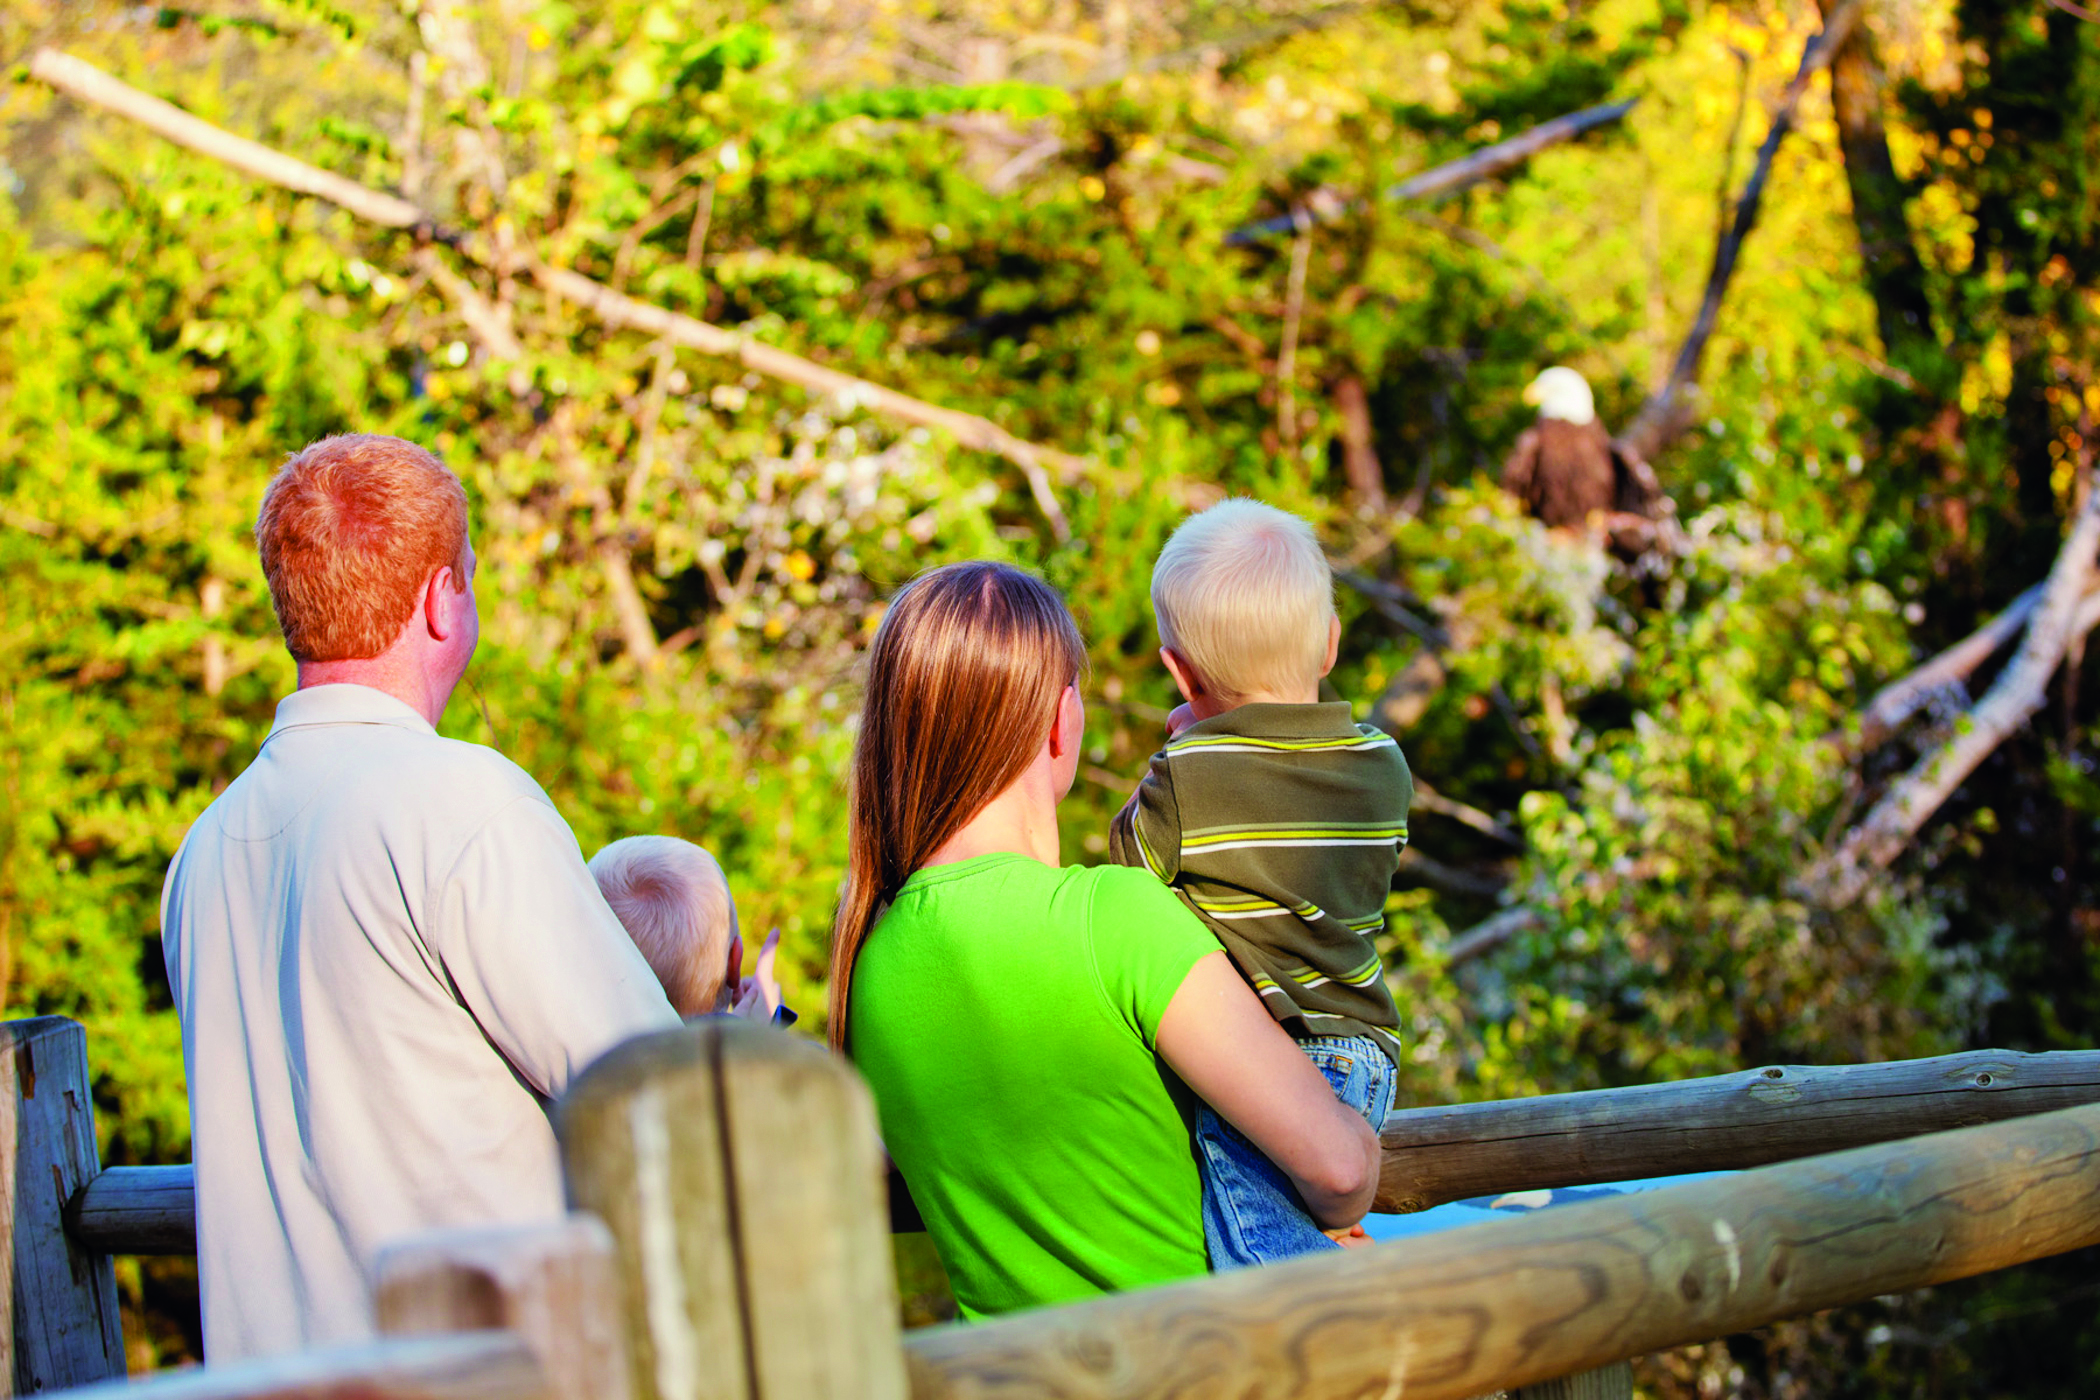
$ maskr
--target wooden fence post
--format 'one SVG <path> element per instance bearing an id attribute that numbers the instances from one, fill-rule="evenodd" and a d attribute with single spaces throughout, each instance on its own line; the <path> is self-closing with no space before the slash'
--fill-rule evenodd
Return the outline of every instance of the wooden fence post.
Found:
<path id="1" fill-rule="evenodd" d="M 41 1017 L 7 1022 L 0 1029 L 0 1046 L 13 1070 L 11 1092 L 0 1092 L 8 1121 L 0 1130 L 0 1152 L 6 1155 L 0 1185 L 9 1245 L 4 1252 L 4 1286 L 10 1314 L 5 1371 L 11 1396 L 79 1386 L 125 1375 L 126 1365 L 113 1267 L 109 1255 L 86 1250 L 69 1237 L 63 1223 L 66 1206 L 76 1191 L 99 1172 L 84 1027 L 63 1017 Z"/>
<path id="2" fill-rule="evenodd" d="M 382 1335 L 407 1336 L 498 1329 L 515 1333 L 539 1363 L 555 1400 L 629 1400 L 630 1372 L 612 1238 L 596 1217 L 580 1214 L 547 1225 L 444 1230 L 414 1236 L 382 1249 L 374 1266 L 376 1313 Z"/>
<path id="3" fill-rule="evenodd" d="M 616 1242 L 626 1291 L 636 1400 L 904 1400 L 906 1387 L 880 1154 L 869 1095 L 851 1068 L 808 1041 L 768 1028 L 716 1020 L 628 1042 L 587 1070 L 561 1102 L 557 1116 L 572 1205 L 601 1216 Z"/>

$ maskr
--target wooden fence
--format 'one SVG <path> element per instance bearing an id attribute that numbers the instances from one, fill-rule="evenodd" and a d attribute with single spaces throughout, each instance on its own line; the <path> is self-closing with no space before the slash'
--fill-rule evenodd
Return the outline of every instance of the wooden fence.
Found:
<path id="1" fill-rule="evenodd" d="M 1414 1209 L 1475 1194 L 1720 1169 L 1754 1170 L 1378 1246 L 959 1326 L 899 1334 L 881 1163 L 870 1104 L 856 1074 L 806 1041 L 742 1024 L 712 1024 L 632 1041 L 590 1069 L 558 1109 L 573 1216 L 545 1227 L 444 1233 L 406 1240 L 376 1262 L 375 1305 L 384 1340 L 356 1348 L 183 1372 L 127 1387 L 129 1400 L 936 1400 L 1151 1400 L 1223 1393 L 1254 1400 L 1460 1399 L 1518 1386 L 1526 1397 L 1626 1396 L 1629 1358 L 2100 1243 L 2100 1051 L 2026 1055 L 1988 1052 L 1884 1065 L 1766 1069 L 1683 1083 L 1396 1113 L 1386 1129 L 1381 1208 Z M 17 1394 L 119 1378 L 123 1357 L 109 1255 L 194 1249 L 194 1204 L 188 1168 L 96 1168 L 84 1035 L 76 1024 L 49 1017 L 5 1026 L 16 1069 L 9 1188 L 12 1383 Z"/>

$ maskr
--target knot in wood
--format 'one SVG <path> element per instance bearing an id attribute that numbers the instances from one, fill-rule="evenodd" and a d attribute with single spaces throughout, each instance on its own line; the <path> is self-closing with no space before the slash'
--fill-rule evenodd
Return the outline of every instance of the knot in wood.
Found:
<path id="1" fill-rule="evenodd" d="M 1781 1067 L 1773 1066 L 1765 1068 L 1761 1072 L 1764 1078 L 1774 1080 L 1783 1079 L 1786 1071 Z"/>
<path id="2" fill-rule="evenodd" d="M 1703 1296 L 1704 1288 L 1695 1272 L 1688 1271 L 1681 1278 L 1679 1288 L 1681 1295 L 1689 1302 L 1698 1302 Z"/>

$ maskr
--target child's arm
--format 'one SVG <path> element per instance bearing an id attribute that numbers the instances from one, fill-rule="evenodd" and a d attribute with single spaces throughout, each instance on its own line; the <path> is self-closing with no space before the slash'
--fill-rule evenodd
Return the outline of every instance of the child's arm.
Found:
<path id="1" fill-rule="evenodd" d="M 1163 751 L 1153 756 L 1146 776 L 1113 821 L 1109 838 L 1109 856 L 1114 863 L 1147 869 L 1162 881 L 1170 883 L 1179 875 L 1180 823 L 1167 754 Z"/>

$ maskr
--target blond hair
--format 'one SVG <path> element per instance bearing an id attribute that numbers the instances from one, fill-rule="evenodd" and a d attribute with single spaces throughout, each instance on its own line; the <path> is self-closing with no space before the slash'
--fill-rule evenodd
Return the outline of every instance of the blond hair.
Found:
<path id="1" fill-rule="evenodd" d="M 726 978 L 729 945 L 737 930 L 736 913 L 723 872 L 713 855 L 695 844 L 668 836 L 647 835 L 624 838 L 607 845 L 591 859 L 588 866 L 604 897 L 663 986 L 675 1010 L 688 1018 L 715 1010 Z"/>
<path id="2" fill-rule="evenodd" d="M 846 1049 L 852 976 L 860 951 L 889 901 L 913 872 L 1026 770 L 1048 737 L 1063 690 L 1079 679 L 1088 664 L 1083 642 L 1061 598 L 1048 584 L 1007 564 L 972 562 L 941 566 L 917 577 L 896 596 L 885 613 L 870 649 L 849 801 L 849 869 L 834 927 L 827 1034 L 834 1049 Z"/>
<path id="3" fill-rule="evenodd" d="M 1221 700 L 1236 702 L 1252 694 L 1287 692 L 1317 681 L 1326 669 L 1331 621 L 1335 616 L 1331 570 L 1310 526 L 1301 518 L 1251 499 L 1232 498 L 1191 516 L 1176 529 L 1159 555 L 1152 578 L 1151 595 L 1162 644 L 1178 653 Z"/>

